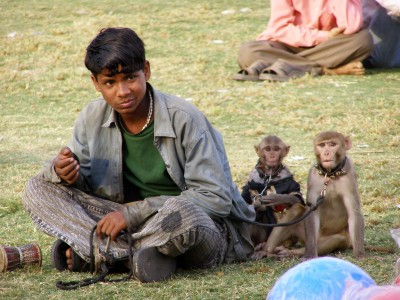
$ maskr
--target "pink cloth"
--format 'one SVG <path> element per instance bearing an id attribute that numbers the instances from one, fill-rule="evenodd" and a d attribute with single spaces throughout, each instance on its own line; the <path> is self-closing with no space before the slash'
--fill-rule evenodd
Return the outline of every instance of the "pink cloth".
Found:
<path id="1" fill-rule="evenodd" d="M 361 29 L 363 20 L 361 0 L 271 0 L 271 16 L 266 30 L 257 37 L 257 40 L 268 40 L 281 42 L 291 46 L 300 47 L 311 47 L 327 40 L 329 31 L 335 27 L 345 28 L 343 34 L 351 34 L 357 32 Z"/>

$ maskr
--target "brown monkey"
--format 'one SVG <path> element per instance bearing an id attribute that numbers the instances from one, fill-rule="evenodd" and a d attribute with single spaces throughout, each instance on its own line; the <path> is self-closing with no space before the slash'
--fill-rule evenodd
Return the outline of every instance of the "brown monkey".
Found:
<path id="1" fill-rule="evenodd" d="M 259 144 L 255 146 L 255 150 L 258 156 L 258 161 L 255 167 L 250 173 L 248 181 L 242 190 L 242 196 L 248 204 L 254 204 L 256 211 L 256 222 L 273 224 L 280 220 L 289 208 L 294 204 L 304 203 L 299 184 L 295 181 L 291 172 L 282 162 L 290 150 L 290 146 L 285 144 L 280 138 L 274 135 L 269 135 L 261 140 Z M 272 228 L 265 228 L 251 224 L 250 228 L 253 244 L 256 246 L 266 241 L 271 233 Z M 256 251 L 253 256 L 256 258 L 260 257 Z"/>
<path id="2" fill-rule="evenodd" d="M 345 137 L 340 133 L 332 131 L 328 131 L 319 133 L 314 140 L 314 152 L 318 163 L 310 169 L 307 184 L 307 202 L 311 203 L 315 203 L 321 193 L 325 193 L 325 198 L 317 210 L 312 213 L 309 217 L 305 219 L 305 229 L 306 235 L 305 250 L 304 257 L 310 258 L 326 254 L 335 250 L 352 247 L 354 256 L 359 257 L 365 255 L 364 242 L 364 222 L 353 162 L 346 155 L 346 151 L 351 150 L 352 145 L 350 137 Z"/>
<path id="3" fill-rule="evenodd" d="M 305 231 L 299 226 L 292 225 L 297 231 L 293 232 L 301 241 L 305 242 L 305 247 L 291 250 L 275 248 L 285 239 L 285 235 L 280 234 L 284 229 L 277 230 L 275 235 L 270 237 L 264 251 L 268 253 L 274 252 L 281 256 L 293 255 L 308 258 L 312 258 L 318 255 L 324 255 L 333 251 L 352 247 L 354 256 L 359 257 L 364 256 L 364 223 L 358 189 L 353 164 L 345 152 L 351 148 L 351 140 L 340 133 L 332 131 L 326 131 L 317 135 L 314 140 L 314 151 L 317 162 L 309 171 L 307 186 L 307 203 L 315 204 L 320 195 L 326 195 L 321 205 L 304 220 Z M 302 214 L 305 208 L 299 210 L 297 216 Z"/>

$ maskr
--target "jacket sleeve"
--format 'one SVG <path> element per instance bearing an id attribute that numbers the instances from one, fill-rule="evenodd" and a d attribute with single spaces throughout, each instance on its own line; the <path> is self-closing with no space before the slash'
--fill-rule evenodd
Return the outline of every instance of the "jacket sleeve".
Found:
<path id="1" fill-rule="evenodd" d="M 184 174 L 186 189 L 182 192 L 182 196 L 193 200 L 198 205 L 204 209 L 206 213 L 213 217 L 225 217 L 229 215 L 231 208 L 233 196 L 235 192 L 228 163 L 222 142 L 222 138 L 215 132 L 208 130 L 204 130 L 196 142 L 188 148 L 186 162 L 184 169 Z"/>

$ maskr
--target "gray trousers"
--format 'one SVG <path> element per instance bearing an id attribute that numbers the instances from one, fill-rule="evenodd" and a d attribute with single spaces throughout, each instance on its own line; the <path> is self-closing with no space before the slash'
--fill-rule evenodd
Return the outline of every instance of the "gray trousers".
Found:
<path id="1" fill-rule="evenodd" d="M 373 46 L 372 38 L 368 30 L 362 30 L 354 34 L 348 35 L 343 34 L 310 48 L 294 47 L 279 42 L 269 41 L 250 41 L 243 44 L 239 51 L 238 60 L 239 66 L 243 69 L 247 68 L 255 61 L 260 60 L 269 66 L 279 59 L 286 61 L 293 65 L 309 71 L 313 68 L 323 67 L 334 68 L 344 65 L 353 61 L 363 61 L 370 53 Z"/>
<path id="2" fill-rule="evenodd" d="M 157 247 L 158 251 L 169 256 L 177 257 L 180 266 L 188 268 L 205 268 L 215 266 L 223 262 L 227 246 L 228 235 L 224 224 L 217 221 L 213 221 L 202 209 L 191 202 L 171 197 L 156 214 L 151 217 L 132 234 L 133 250 L 145 247 Z M 61 240 L 70 245 L 73 250 L 86 261 L 90 263 L 90 247 L 91 231 L 98 221 L 108 213 L 122 208 L 123 204 L 117 203 L 94 197 L 74 188 L 48 182 L 39 175 L 29 181 L 23 194 L 23 203 L 33 221 L 39 229 L 49 235 Z M 115 259 L 128 259 L 128 245 L 126 233 L 118 237 L 115 242 L 111 241 L 108 251 Z M 105 254 L 107 238 L 101 239 L 94 234 L 94 242 L 98 244 L 101 253 Z"/>

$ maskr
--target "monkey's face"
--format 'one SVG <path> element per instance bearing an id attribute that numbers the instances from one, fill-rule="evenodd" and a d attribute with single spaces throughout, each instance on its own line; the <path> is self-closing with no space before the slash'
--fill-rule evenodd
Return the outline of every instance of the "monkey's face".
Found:
<path id="1" fill-rule="evenodd" d="M 315 144 L 314 149 L 316 156 L 317 160 L 323 168 L 329 171 L 335 168 L 341 161 L 344 157 L 345 153 L 344 154 L 339 150 L 344 148 L 337 140 L 333 139 L 331 140 L 326 140 L 320 141 Z"/>
<path id="2" fill-rule="evenodd" d="M 279 166 L 281 163 L 284 156 L 283 149 L 279 146 L 281 145 L 267 145 L 262 149 L 262 153 L 264 157 L 266 166 L 269 168 L 273 168 Z"/>

